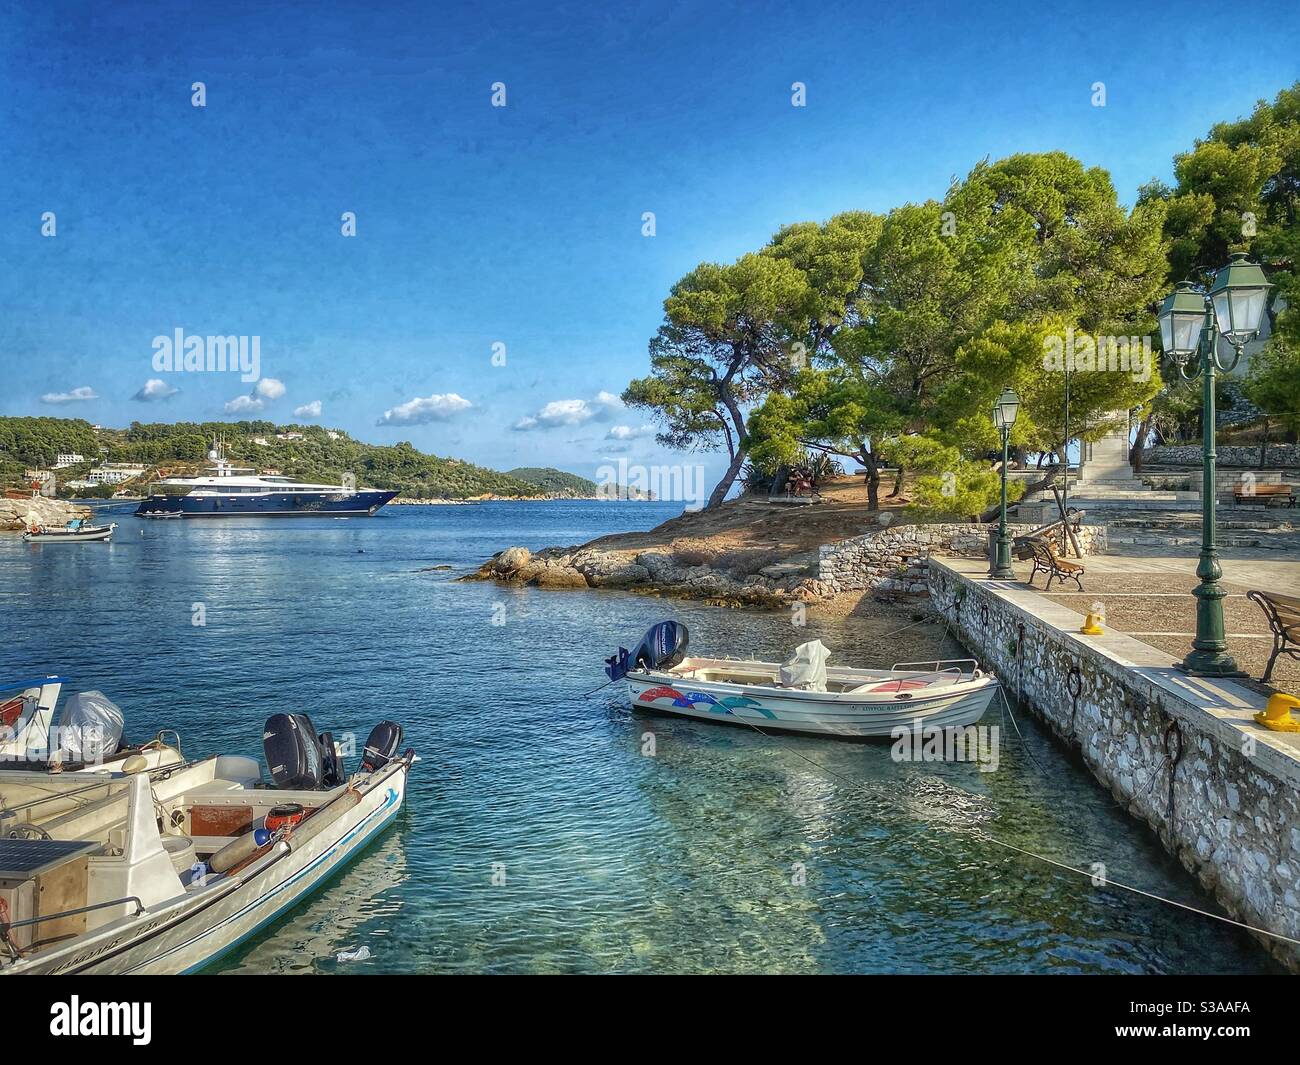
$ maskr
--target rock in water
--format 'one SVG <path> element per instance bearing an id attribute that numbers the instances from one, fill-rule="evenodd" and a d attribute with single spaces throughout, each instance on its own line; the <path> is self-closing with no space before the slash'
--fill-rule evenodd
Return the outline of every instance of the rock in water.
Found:
<path id="1" fill-rule="evenodd" d="M 526 548 L 519 546 L 514 546 L 502 552 L 493 565 L 493 569 L 498 573 L 504 575 L 510 575 L 522 568 L 531 560 L 531 552 Z"/>

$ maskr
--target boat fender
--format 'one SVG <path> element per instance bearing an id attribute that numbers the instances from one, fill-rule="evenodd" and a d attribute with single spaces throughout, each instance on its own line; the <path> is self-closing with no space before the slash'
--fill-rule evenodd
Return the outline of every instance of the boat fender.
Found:
<path id="1" fill-rule="evenodd" d="M 293 836 L 287 838 L 291 848 L 309 840 L 327 829 L 361 802 L 361 794 L 349 786 L 328 803 L 314 811 L 311 816 L 305 818 Z"/>
<path id="2" fill-rule="evenodd" d="M 233 840 L 210 857 L 208 867 L 214 873 L 223 874 L 249 857 L 273 840 L 273 833 L 265 829 L 256 829 Z"/>
<path id="3" fill-rule="evenodd" d="M 127 775 L 133 775 L 147 770 L 149 764 L 147 759 L 142 754 L 133 754 L 126 758 L 122 764 L 122 772 Z"/>

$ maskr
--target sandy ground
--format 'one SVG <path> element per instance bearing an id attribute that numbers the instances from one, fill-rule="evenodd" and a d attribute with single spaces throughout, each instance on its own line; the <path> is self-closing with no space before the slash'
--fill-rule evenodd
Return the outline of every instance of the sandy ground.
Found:
<path id="1" fill-rule="evenodd" d="M 802 554 L 814 555 L 820 545 L 860 535 L 879 527 L 878 514 L 868 509 L 866 488 L 861 477 L 842 476 L 819 489 L 820 501 L 804 505 L 779 504 L 750 498 L 729 502 L 714 510 L 688 513 L 646 532 L 616 534 L 592 541 L 589 546 L 606 550 L 637 551 L 654 548 L 670 550 L 677 557 L 692 564 L 754 571 L 762 565 L 791 560 Z M 892 480 L 881 483 L 881 512 L 898 512 L 908 501 L 905 495 L 889 498 Z"/>

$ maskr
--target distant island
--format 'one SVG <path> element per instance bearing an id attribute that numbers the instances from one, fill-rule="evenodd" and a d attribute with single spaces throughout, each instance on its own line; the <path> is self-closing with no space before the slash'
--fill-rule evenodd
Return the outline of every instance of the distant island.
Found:
<path id="1" fill-rule="evenodd" d="M 301 424 L 279 425 L 269 421 L 146 423 L 134 422 L 125 430 L 98 426 L 84 420 L 47 417 L 0 417 L 0 481 L 7 492 L 31 491 L 32 481 L 53 474 L 59 497 L 89 498 L 144 494 L 149 483 L 161 477 L 194 475 L 206 467 L 213 437 L 221 439 L 233 463 L 313 482 L 336 483 L 348 472 L 355 476 L 357 483 L 399 492 L 400 498 L 414 501 L 507 499 L 606 498 L 611 491 L 581 476 L 551 468 L 518 468 L 505 473 L 457 459 L 425 454 L 406 441 L 387 446 L 360 442 L 341 430 Z"/>

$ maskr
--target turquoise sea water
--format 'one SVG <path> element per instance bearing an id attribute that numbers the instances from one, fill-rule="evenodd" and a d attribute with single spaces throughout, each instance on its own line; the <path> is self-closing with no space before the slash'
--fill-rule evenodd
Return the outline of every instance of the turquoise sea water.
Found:
<path id="1" fill-rule="evenodd" d="M 308 711 L 319 728 L 364 734 L 384 716 L 401 721 L 420 756 L 399 824 L 323 892 L 217 967 L 240 972 L 1273 972 L 1265 953 L 1230 927 L 1068 877 L 981 844 L 976 828 L 1078 866 L 1103 861 L 1111 877 L 1207 909 L 1214 903 L 1092 779 L 1019 714 L 1032 762 L 997 710 L 985 722 L 1004 727 L 1000 769 L 982 774 L 975 764 L 896 764 L 887 747 L 761 736 L 745 729 L 630 714 L 615 688 L 600 689 L 602 658 L 666 615 L 686 621 L 697 649 L 784 658 L 796 641 L 819 636 L 840 660 L 876 664 L 869 641 L 841 622 L 793 630 L 784 615 L 707 607 L 625 593 L 540 591 L 452 581 L 504 546 L 578 543 L 603 533 L 649 527 L 677 513 L 679 505 L 579 501 L 387 508 L 374 518 L 153 522 L 122 516 L 114 543 L 42 546 L 0 536 L 0 678 L 56 671 L 74 678 L 69 690 L 102 689 L 124 709 L 132 739 L 175 726 L 189 755 L 219 751 L 259 755 L 262 721 L 277 710 Z M 340 965 L 335 953 L 365 944 L 369 960 Z M 207 623 L 191 624 L 200 603 Z"/>

